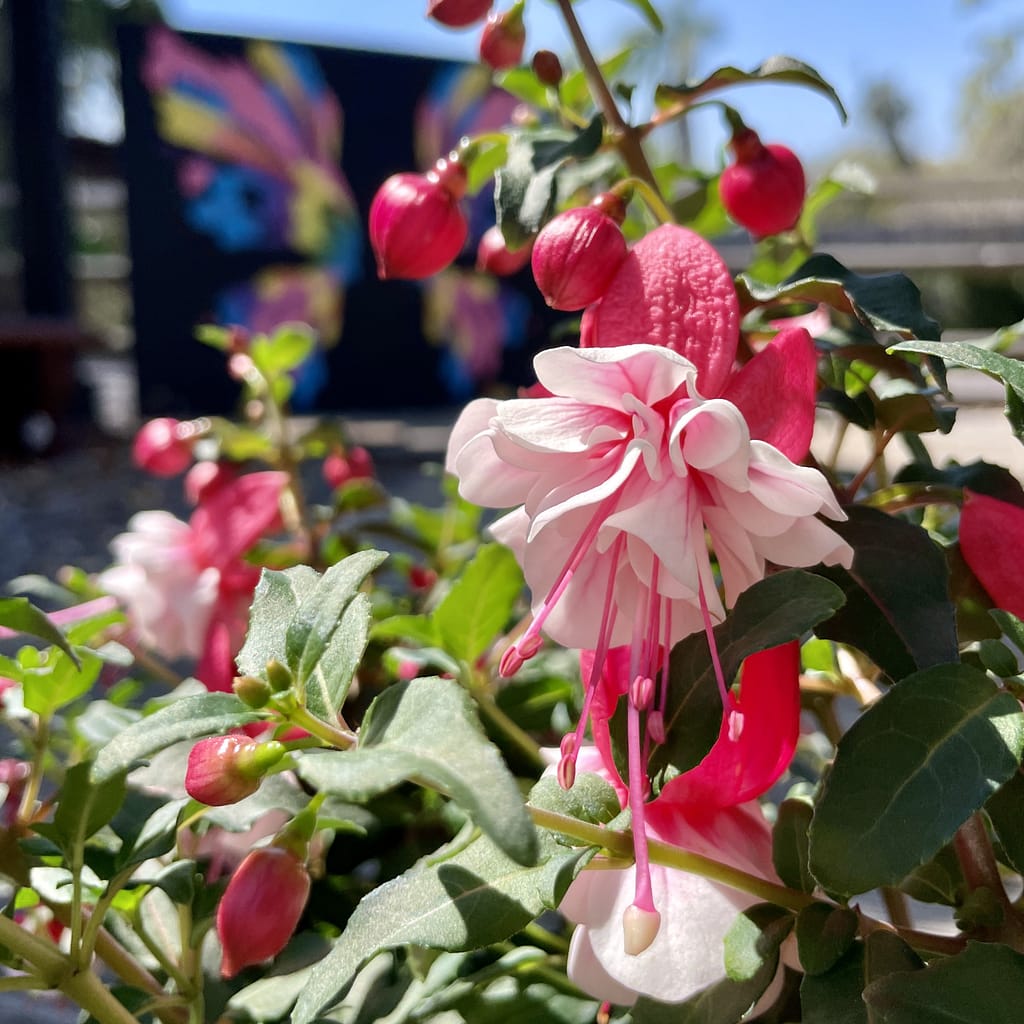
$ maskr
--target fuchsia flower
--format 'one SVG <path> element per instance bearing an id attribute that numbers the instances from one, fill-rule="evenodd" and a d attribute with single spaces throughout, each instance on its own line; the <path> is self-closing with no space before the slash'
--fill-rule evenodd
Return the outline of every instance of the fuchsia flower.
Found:
<path id="1" fill-rule="evenodd" d="M 627 928 L 652 940 L 658 928 L 647 863 L 645 820 L 646 757 L 650 741 L 662 741 L 668 653 L 676 641 L 703 628 L 707 635 L 732 730 L 740 732 L 714 648 L 712 626 L 743 591 L 764 577 L 770 563 L 792 567 L 852 563 L 852 549 L 817 516 L 845 519 L 825 478 L 815 469 L 794 464 L 808 453 L 814 416 L 815 354 L 810 336 L 801 327 L 785 331 L 741 369 L 734 368 L 738 339 L 738 303 L 728 270 L 710 245 L 686 229 L 666 225 L 643 238 L 625 258 L 601 299 L 584 314 L 582 350 L 563 348 L 541 352 L 533 365 L 546 395 L 501 402 L 482 399 L 468 405 L 452 431 L 446 467 L 458 476 L 461 496 L 483 506 L 516 508 L 493 525 L 492 533 L 515 552 L 533 593 L 533 622 L 502 657 L 501 672 L 510 676 L 541 647 L 541 629 L 562 645 L 595 651 L 580 726 L 564 743 L 559 778 L 570 786 L 586 720 L 599 696 L 599 675 L 613 647 L 629 645 L 626 679 L 629 795 L 636 844 L 637 890 Z M 647 737 L 641 735 L 641 712 L 646 712 Z"/>
<path id="2" fill-rule="evenodd" d="M 122 601 L 141 640 L 168 658 L 186 657 L 200 658 L 195 674 L 210 690 L 230 690 L 234 672 L 234 656 L 244 639 L 248 608 L 260 571 L 241 559 L 257 540 L 280 527 L 279 498 L 287 476 L 277 472 L 251 473 L 200 495 L 200 503 L 187 524 L 165 511 L 140 512 L 129 521 L 129 531 L 114 538 L 111 545 L 117 564 L 99 576 L 99 584 Z"/>
<path id="3" fill-rule="evenodd" d="M 802 212 L 806 187 L 805 176 L 800 159 L 787 147 L 776 143 L 763 144 L 755 131 L 744 129 L 735 134 L 729 144 L 735 158 L 734 162 L 724 169 L 719 179 L 719 190 L 723 206 L 730 217 L 757 237 L 763 237 L 791 229 L 795 226 Z"/>
<path id="4" fill-rule="evenodd" d="M 789 764 L 799 733 L 799 648 L 795 642 L 752 655 L 743 666 L 738 700 L 731 693 L 718 741 L 698 767 L 670 781 L 646 808 L 646 835 L 772 881 L 777 881 L 771 859 L 771 832 L 755 797 L 767 790 Z M 624 942 L 623 921 L 632 907 L 639 869 L 584 871 L 571 885 L 559 909 L 578 925 L 570 942 L 568 976 L 589 996 L 630 1006 L 640 994 L 668 1003 L 681 1002 L 724 977 L 722 939 L 738 913 L 757 901 L 754 897 L 702 877 L 659 865 L 649 866 L 650 884 L 664 926 L 640 954 L 629 952 L 629 931 Z M 608 745 L 580 751 L 580 768 L 595 771 L 613 783 L 625 804 L 628 790 L 618 777 Z M 602 674 L 603 685 L 612 693 L 628 688 L 629 680 L 621 674 L 626 661 L 612 656 Z M 736 736 L 729 712 L 742 714 L 743 728 Z M 594 726 L 606 736 L 607 722 L 602 718 Z"/>
<path id="5" fill-rule="evenodd" d="M 966 562 L 997 606 L 1010 612 L 1018 618 L 1024 618 L 1024 557 L 1019 543 L 1007 543 L 1008 538 L 1020 538 L 1024 532 L 1024 508 L 1001 500 L 967 490 L 965 492 L 959 532 L 960 548 Z"/>

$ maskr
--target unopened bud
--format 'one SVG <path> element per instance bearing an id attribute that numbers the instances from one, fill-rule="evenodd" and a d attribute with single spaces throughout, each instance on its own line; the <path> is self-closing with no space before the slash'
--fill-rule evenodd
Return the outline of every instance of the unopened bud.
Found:
<path id="1" fill-rule="evenodd" d="M 369 452 L 361 446 L 353 446 L 343 455 L 333 452 L 325 458 L 322 468 L 323 478 L 331 488 L 335 490 L 351 480 L 364 479 L 372 479 L 375 474 L 374 462 Z"/>
<path id="2" fill-rule="evenodd" d="M 648 735 L 653 743 L 658 744 L 664 744 L 666 737 L 663 712 L 659 709 L 655 709 L 650 712 L 647 719 L 646 726 Z"/>
<path id="3" fill-rule="evenodd" d="M 284 745 L 276 741 L 262 743 L 243 735 L 230 734 L 226 736 L 212 737 L 198 741 L 189 753 L 185 779 L 185 789 L 193 799 L 211 806 L 221 806 L 235 803 L 257 791 L 264 774 L 283 757 L 286 751 Z"/>
<path id="4" fill-rule="evenodd" d="M 521 0 L 510 9 L 490 16 L 481 34 L 479 49 L 480 60 L 495 70 L 509 69 L 518 66 L 522 59 L 525 46 L 526 34 L 523 18 L 524 3 Z"/>
<path id="5" fill-rule="evenodd" d="M 246 967 L 274 957 L 284 948 L 295 931 L 309 896 L 310 880 L 304 861 L 291 850 L 273 845 L 252 850 L 244 859 L 230 880 L 218 907 L 216 925 L 223 952 L 221 976 L 230 979 Z"/>
<path id="6" fill-rule="evenodd" d="M 133 443 L 132 456 L 136 465 L 155 476 L 169 477 L 178 475 L 190 466 L 193 460 L 191 443 L 185 436 L 184 424 L 176 419 L 164 417 L 151 420 L 144 424 L 137 433 Z"/>
<path id="7" fill-rule="evenodd" d="M 763 237 L 791 229 L 796 225 L 802 211 L 806 187 L 805 176 L 801 162 L 791 150 L 780 144 L 763 144 L 755 131 L 744 127 L 733 135 L 730 144 L 735 159 L 722 173 L 719 180 L 719 190 L 722 204 L 729 216 L 756 237 Z"/>
<path id="8" fill-rule="evenodd" d="M 614 220 L 594 206 L 570 209 L 553 218 L 540 232 L 535 242 L 531 260 L 534 277 L 545 300 L 552 308 L 568 311 L 582 309 L 601 298 L 627 255 L 626 242 L 621 230 Z"/>
<path id="9" fill-rule="evenodd" d="M 488 229 L 481 238 L 477 251 L 476 267 L 478 271 L 490 273 L 496 276 L 509 276 L 519 271 L 529 263 L 532 250 L 532 241 L 513 251 L 508 249 L 501 231 L 496 225 Z"/>
<path id="10" fill-rule="evenodd" d="M 460 28 L 469 26 L 483 19 L 491 9 L 492 0 L 429 0 L 427 8 L 427 16 L 447 27 Z"/>
<path id="11" fill-rule="evenodd" d="M 290 689 L 294 680 L 291 670 L 283 663 L 275 658 L 268 661 L 265 667 L 267 682 L 274 693 L 284 692 Z"/>
<path id="12" fill-rule="evenodd" d="M 563 71 L 561 63 L 557 55 L 550 50 L 542 49 L 535 53 L 532 60 L 532 68 L 536 76 L 542 83 L 551 87 L 557 87 L 562 79 Z"/>
<path id="13" fill-rule="evenodd" d="M 272 695 L 272 689 L 268 681 L 252 676 L 240 676 L 235 678 L 232 687 L 233 691 L 240 700 L 249 707 L 255 709 L 263 708 L 267 703 Z"/>

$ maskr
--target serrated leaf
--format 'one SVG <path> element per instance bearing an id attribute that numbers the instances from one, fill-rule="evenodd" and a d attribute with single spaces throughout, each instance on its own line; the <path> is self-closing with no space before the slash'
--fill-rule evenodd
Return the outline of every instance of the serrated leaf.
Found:
<path id="1" fill-rule="evenodd" d="M 863 998 L 876 1024 L 933 1024 L 940 1021 L 961 1024 L 1017 1024 L 1024 1001 L 1024 955 L 1000 944 L 970 942 L 965 951 L 954 956 L 937 960 L 923 970 L 894 972 L 870 984 L 864 989 Z"/>
<path id="2" fill-rule="evenodd" d="M 360 966 L 379 951 L 408 944 L 453 951 L 477 949 L 509 937 L 548 907 L 555 907 L 588 853 L 586 849 L 566 850 L 548 837 L 542 843 L 540 862 L 534 867 L 524 867 L 509 858 L 484 835 L 463 847 L 458 842 L 417 863 L 411 870 L 371 891 L 359 904 L 334 948 L 313 970 L 293 1012 L 292 1024 L 310 1024 L 320 1013 L 339 999 Z"/>
<path id="3" fill-rule="evenodd" d="M 266 663 L 274 658 L 284 664 L 287 659 L 285 643 L 288 626 L 297 608 L 315 588 L 320 577 L 312 567 L 301 565 L 281 571 L 263 569 L 253 597 L 246 640 L 235 661 L 243 674 L 263 678 L 266 674 Z"/>
<path id="4" fill-rule="evenodd" d="M 523 587 L 522 573 L 512 552 L 502 545 L 494 543 L 482 546 L 453 585 L 431 617 L 436 634 L 442 647 L 459 660 L 472 664 L 487 650 L 508 623 Z"/>
<path id="5" fill-rule="evenodd" d="M 811 872 L 826 891 L 849 895 L 900 881 L 906 874 L 936 854 L 968 816 L 1017 771 L 1024 742 L 1024 718 L 1019 703 L 979 670 L 966 665 L 946 665 L 925 670 L 903 680 L 864 713 L 839 742 L 835 761 L 825 780 L 810 829 Z"/>
<path id="6" fill-rule="evenodd" d="M 831 969 L 849 949 L 857 935 L 859 920 L 856 913 L 848 909 L 820 902 L 815 902 L 801 910 L 796 920 L 796 937 L 801 966 L 808 975 L 822 974 Z"/>
<path id="7" fill-rule="evenodd" d="M 779 806 L 772 834 L 772 852 L 773 864 L 779 877 L 786 886 L 808 893 L 814 890 L 816 883 L 809 870 L 808 831 L 813 812 L 813 808 L 808 801 L 796 798 L 784 800 Z"/>
<path id="8" fill-rule="evenodd" d="M 815 631 L 819 637 L 847 643 L 867 653 L 894 681 L 920 669 L 958 660 L 955 607 L 948 593 L 948 568 L 942 552 L 921 527 L 871 508 L 850 507 L 847 521 L 830 525 L 855 549 L 851 571 L 829 566 L 819 571 L 843 589 L 847 605 Z"/>
<path id="9" fill-rule="evenodd" d="M 780 55 L 769 58 L 748 72 L 731 66 L 724 66 L 717 69 L 703 79 L 674 86 L 659 85 L 655 96 L 660 104 L 675 100 L 683 100 L 690 104 L 709 93 L 729 86 L 759 82 L 783 82 L 807 86 L 825 95 L 835 106 L 843 123 L 847 120 L 846 110 L 834 89 L 813 67 L 791 57 Z"/>
<path id="10" fill-rule="evenodd" d="M 98 784 L 128 770 L 157 752 L 177 742 L 225 733 L 230 730 L 261 719 L 260 715 L 245 706 L 233 693 L 206 693 L 177 700 L 131 726 L 100 750 L 92 766 L 90 778 L 93 784 Z"/>
<path id="11" fill-rule="evenodd" d="M 893 332 L 905 338 L 922 338 L 938 341 L 940 334 L 939 324 L 924 313 L 919 288 L 904 274 L 858 275 L 827 254 L 816 253 L 779 285 L 765 286 L 741 274 L 737 280 L 737 288 L 742 312 L 746 313 L 757 306 L 771 303 L 801 301 L 816 304 L 824 302 L 856 318 L 876 331 Z"/>
<path id="12" fill-rule="evenodd" d="M 727 682 L 734 678 L 745 657 L 800 637 L 836 611 L 844 602 L 839 588 L 822 577 L 802 570 L 788 570 L 771 575 L 742 593 L 725 621 L 713 630 L 724 676 Z M 696 633 L 677 644 L 671 653 L 668 698 L 664 713 L 666 743 L 652 747 L 649 760 L 649 773 L 659 786 L 675 774 L 683 772 L 699 763 L 717 739 L 722 721 L 721 700 L 705 635 Z"/>
<path id="13" fill-rule="evenodd" d="M 537 854 L 537 835 L 524 805 L 517 783 L 482 730 L 474 704 L 462 688 L 450 679 L 424 678 L 392 686 L 375 699 L 364 719 L 357 748 L 349 751 L 308 754 L 299 759 L 297 770 L 302 779 L 319 789 L 349 800 L 364 800 L 409 779 L 440 790 L 456 801 L 482 830 L 512 859 L 529 864 Z"/>
<path id="14" fill-rule="evenodd" d="M 33 604 L 25 597 L 0 598 L 0 626 L 18 633 L 34 636 L 58 647 L 77 665 L 79 659 L 61 631 L 48 617 L 44 612 Z"/>

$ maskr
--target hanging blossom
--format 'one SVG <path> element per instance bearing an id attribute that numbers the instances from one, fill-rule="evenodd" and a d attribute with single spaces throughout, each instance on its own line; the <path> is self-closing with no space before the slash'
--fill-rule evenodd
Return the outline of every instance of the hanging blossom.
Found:
<path id="1" fill-rule="evenodd" d="M 168 658 L 189 657 L 199 659 L 195 674 L 210 690 L 230 690 L 234 673 L 234 656 L 244 640 L 248 608 L 261 571 L 241 558 L 261 537 L 280 529 L 279 498 L 288 477 L 279 471 L 249 474 L 202 492 L 197 507 L 187 524 L 166 511 L 144 511 L 130 518 L 128 532 L 116 536 L 110 545 L 117 563 L 98 577 L 101 586 L 125 605 L 130 620 L 141 641 Z"/>
<path id="2" fill-rule="evenodd" d="M 725 713 L 719 738 L 700 765 L 667 783 L 656 798 L 646 805 L 646 836 L 778 883 L 772 862 L 771 830 L 755 797 L 767 790 L 789 763 L 797 740 L 799 721 L 799 649 L 795 641 L 748 657 L 742 669 L 739 696 L 729 695 L 731 711 L 743 714 L 745 726 L 736 736 Z M 619 870 L 585 870 L 572 882 L 559 908 L 576 925 L 569 949 L 568 972 L 572 981 L 591 997 L 630 1006 L 640 994 L 667 1003 L 679 1003 L 724 978 L 723 939 L 738 913 L 758 901 L 753 896 L 676 868 L 650 865 L 650 884 L 664 924 L 648 947 L 636 956 L 623 945 L 622 921 L 633 903 L 639 865 Z M 614 785 L 624 806 L 628 801 L 628 787 L 618 776 L 608 743 L 605 710 L 612 708 L 622 689 L 628 687 L 628 649 L 612 651 L 599 675 L 605 703 L 595 711 L 595 746 L 580 750 L 579 767 L 602 776 Z M 591 669 L 593 655 L 583 655 L 584 671 Z"/>
<path id="3" fill-rule="evenodd" d="M 571 787 L 582 737 L 597 688 L 597 676 L 612 647 L 629 646 L 627 721 L 629 796 L 638 866 L 636 898 L 626 922 L 629 933 L 654 939 L 659 926 L 647 876 L 644 812 L 647 741 L 663 742 L 669 651 L 683 637 L 703 629 L 707 634 L 723 704 L 730 705 L 711 630 L 739 594 L 765 576 L 769 563 L 792 567 L 852 563 L 852 549 L 819 517 L 845 519 L 826 480 L 816 469 L 796 465 L 809 449 L 814 417 L 815 357 L 813 341 L 803 327 L 784 330 L 742 368 L 735 369 L 739 316 L 737 298 L 727 269 L 711 246 L 688 230 L 666 225 L 649 234 L 630 251 L 601 300 L 583 314 L 583 349 L 559 348 L 540 353 L 533 361 L 539 384 L 532 396 L 500 402 L 483 398 L 467 406 L 453 429 L 446 461 L 465 499 L 487 507 L 518 507 L 492 525 L 492 534 L 515 552 L 534 595 L 532 623 L 502 657 L 501 673 L 511 675 L 542 646 L 541 631 L 565 646 L 593 650 L 595 670 L 586 680 L 584 711 L 575 734 L 565 738 L 558 778 Z"/>

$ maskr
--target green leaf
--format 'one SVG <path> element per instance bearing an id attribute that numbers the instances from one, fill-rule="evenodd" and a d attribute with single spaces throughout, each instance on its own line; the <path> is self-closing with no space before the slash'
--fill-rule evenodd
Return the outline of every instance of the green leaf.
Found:
<path id="1" fill-rule="evenodd" d="M 368 637 L 370 617 L 369 599 L 358 592 L 364 581 L 387 557 L 385 552 L 369 550 L 351 555 L 327 570 L 299 605 L 287 627 L 285 645 L 287 663 L 295 675 L 297 687 L 305 687 L 307 708 L 326 722 L 334 721 L 347 693 Z"/>
<path id="2" fill-rule="evenodd" d="M 621 0 L 635 8 L 647 21 L 651 28 L 659 34 L 664 32 L 664 25 L 657 11 L 649 0 Z"/>
<path id="3" fill-rule="evenodd" d="M 806 800 L 794 798 L 785 800 L 779 805 L 776 822 L 773 828 L 773 864 L 779 877 L 786 886 L 810 893 L 817 885 L 809 870 L 808 831 L 813 812 L 811 804 Z"/>
<path id="4" fill-rule="evenodd" d="M 495 203 L 498 224 L 509 247 L 518 248 L 535 235 L 554 212 L 558 194 L 557 174 L 568 161 L 591 156 L 600 145 L 603 134 L 603 120 L 596 115 L 587 128 L 575 133 L 562 129 L 548 128 L 512 134 L 508 141 L 506 164 L 495 174 Z"/>
<path id="5" fill-rule="evenodd" d="M 461 661 L 472 664 L 487 650 L 508 623 L 523 588 L 522 573 L 511 550 L 499 544 L 488 544 L 481 547 L 433 613 L 432 619 L 441 647 Z"/>
<path id="6" fill-rule="evenodd" d="M 861 997 L 864 985 L 865 955 L 863 943 L 857 942 L 830 971 L 818 975 L 805 974 L 800 985 L 801 1018 L 802 1024 L 869 1024 L 867 1012 Z"/>
<path id="7" fill-rule="evenodd" d="M 78 658 L 61 631 L 47 616 L 43 611 L 34 605 L 25 597 L 0 598 L 0 627 L 5 627 L 19 633 L 34 636 L 58 647 L 77 665 Z"/>
<path id="8" fill-rule="evenodd" d="M 530 805 L 580 820 L 597 824 L 605 824 L 617 816 L 621 810 L 617 793 L 611 785 L 598 775 L 590 772 L 582 772 L 577 775 L 571 788 L 565 791 L 554 777 L 548 776 L 542 777 L 534 786 L 530 795 Z"/>
<path id="9" fill-rule="evenodd" d="M 924 313 L 918 288 L 904 274 L 859 275 L 851 271 L 827 254 L 816 253 L 779 285 L 765 286 L 741 274 L 737 280 L 737 287 L 742 313 L 761 305 L 800 301 L 816 304 L 822 302 L 855 317 L 874 330 L 897 333 L 905 338 L 923 338 L 938 341 L 940 334 L 939 324 Z"/>
<path id="10" fill-rule="evenodd" d="M 1001 787 L 991 796 L 986 805 L 986 810 L 998 837 L 1003 860 L 1018 871 L 1024 871 L 1024 815 L 1020 812 L 1024 803 L 1024 776 L 1018 771 Z"/>
<path id="11" fill-rule="evenodd" d="M 831 566 L 818 571 L 842 587 L 847 601 L 842 611 L 814 630 L 819 637 L 847 643 L 866 653 L 895 681 L 917 670 L 958 660 L 955 608 L 948 591 L 948 566 L 941 550 L 921 527 L 869 507 L 848 507 L 848 521 L 830 524 L 855 550 L 851 571 Z"/>
<path id="12" fill-rule="evenodd" d="M 312 567 L 301 565 L 281 571 L 263 569 L 253 597 L 246 640 L 236 659 L 236 663 L 243 674 L 266 678 L 266 663 L 274 658 L 283 664 L 287 661 L 286 640 L 288 626 L 298 607 L 314 591 L 320 577 Z"/>
<path id="13" fill-rule="evenodd" d="M 88 762 L 82 762 L 67 769 L 60 793 L 60 797 L 53 819 L 53 838 L 65 852 L 73 850 L 112 819 L 124 800 L 126 788 L 124 778 L 120 776 L 106 779 L 98 784 L 91 776 L 92 765 Z"/>
<path id="14" fill-rule="evenodd" d="M 701 80 L 674 86 L 659 85 L 656 94 L 657 102 L 663 106 L 673 101 L 684 100 L 689 105 L 709 93 L 733 85 L 760 82 L 783 82 L 806 86 L 820 92 L 832 102 L 844 124 L 847 119 L 845 108 L 834 89 L 813 67 L 791 57 L 780 55 L 769 58 L 748 72 L 731 66 L 720 67 Z"/>
<path id="15" fill-rule="evenodd" d="M 966 665 L 946 665 L 925 670 L 905 679 L 865 712 L 839 742 L 835 761 L 825 780 L 810 829 L 811 872 L 826 891 L 849 895 L 899 881 L 917 866 L 935 855 L 968 816 L 1016 772 L 1024 742 L 1024 716 L 1017 701 L 979 670 Z"/>
<path id="16" fill-rule="evenodd" d="M 452 951 L 473 950 L 508 938 L 547 908 L 555 907 L 590 850 L 566 850 L 549 837 L 543 838 L 538 865 L 526 868 L 512 860 L 484 835 L 465 846 L 458 840 L 430 857 L 422 859 L 408 872 L 379 886 L 362 899 L 332 951 L 315 967 L 293 1013 L 292 1024 L 310 1024 L 320 1013 L 338 1000 L 361 965 L 381 950 L 408 944 Z"/>
<path id="17" fill-rule="evenodd" d="M 181 811 L 189 802 L 189 798 L 184 797 L 168 801 L 164 795 L 157 796 L 143 791 L 129 790 L 111 823 L 112 828 L 122 842 L 115 859 L 114 870 L 119 871 L 130 865 L 139 864 L 149 859 L 162 856 L 170 851 L 174 846 L 179 815 Z"/>
<path id="18" fill-rule="evenodd" d="M 857 935 L 859 921 L 856 913 L 846 908 L 820 902 L 815 902 L 801 910 L 796 920 L 796 936 L 801 966 L 808 975 L 822 974 L 831 969 L 849 949 Z"/>
<path id="19" fill-rule="evenodd" d="M 526 810 L 518 786 L 495 747 L 483 734 L 473 701 L 456 682 L 440 678 L 422 678 L 390 687 L 376 698 L 364 718 L 357 749 L 304 755 L 296 767 L 300 777 L 315 787 L 348 800 L 364 800 L 409 779 L 437 789 L 455 800 L 473 820 L 507 855 L 521 863 L 531 863 L 537 855 L 537 835 Z"/>
<path id="20" fill-rule="evenodd" d="M 300 323 L 287 323 L 278 327 L 271 336 L 259 335 L 254 337 L 250 346 L 250 354 L 255 364 L 266 377 L 272 378 L 295 369 L 308 358 L 316 343 L 316 338 L 310 327 Z"/>
<path id="21" fill-rule="evenodd" d="M 891 931 L 879 929 L 870 933 L 865 940 L 865 980 L 870 983 L 895 972 L 917 971 L 924 967 L 923 961 L 905 941 Z"/>
<path id="22" fill-rule="evenodd" d="M 100 750 L 92 767 L 90 778 L 93 784 L 98 784 L 127 771 L 152 755 L 180 741 L 225 733 L 230 730 L 261 719 L 261 715 L 248 709 L 233 693 L 206 693 L 179 699 L 131 726 Z"/>
<path id="23" fill-rule="evenodd" d="M 914 870 L 900 882 L 899 888 L 908 895 L 922 902 L 939 904 L 949 906 L 957 906 L 962 900 L 964 889 L 964 880 L 959 860 L 951 845 L 947 844 L 931 859 Z"/>
<path id="24" fill-rule="evenodd" d="M 24 670 L 21 675 L 25 707 L 44 717 L 51 717 L 57 710 L 81 697 L 89 691 L 99 675 L 104 661 L 94 653 L 82 647 L 80 656 L 73 659 L 60 650 L 50 649 L 47 653 L 46 660 L 42 668 Z"/>
<path id="25" fill-rule="evenodd" d="M 749 981 L 762 971 L 765 964 L 777 958 L 779 946 L 794 926 L 791 912 L 770 904 L 757 904 L 740 913 L 724 937 L 724 954 L 726 973 L 732 981 Z"/>
<path id="26" fill-rule="evenodd" d="M 726 683 L 734 679 L 745 657 L 799 637 L 835 612 L 844 602 L 838 587 L 821 577 L 801 570 L 787 570 L 769 576 L 741 594 L 728 618 L 713 630 Z M 677 644 L 671 652 L 668 698 L 664 713 L 666 743 L 652 747 L 649 762 L 650 775 L 657 787 L 699 763 L 717 739 L 722 722 L 722 706 L 705 635 L 696 633 Z"/>
<path id="27" fill-rule="evenodd" d="M 389 617 L 373 624 L 370 635 L 373 639 L 386 640 L 404 640 L 428 646 L 436 646 L 439 640 L 433 621 L 429 616 L 423 615 L 404 614 Z"/>
<path id="28" fill-rule="evenodd" d="M 954 956 L 937 960 L 922 970 L 892 973 L 868 985 L 862 993 L 874 1023 L 881 1024 L 934 1024 L 946 1021 L 958 1024 L 1018 1024 L 1024 1004 L 1024 955 L 1000 944 L 970 942 L 965 951 Z"/>

